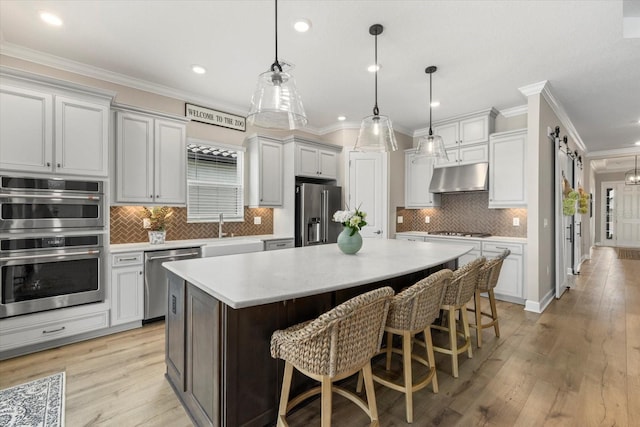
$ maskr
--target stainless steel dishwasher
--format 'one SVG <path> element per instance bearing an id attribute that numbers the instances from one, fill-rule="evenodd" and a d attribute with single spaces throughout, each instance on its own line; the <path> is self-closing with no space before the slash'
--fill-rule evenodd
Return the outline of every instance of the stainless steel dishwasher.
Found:
<path id="1" fill-rule="evenodd" d="M 167 307 L 168 283 L 166 271 L 162 266 L 164 262 L 198 258 L 201 256 L 201 247 L 194 247 L 192 248 L 187 248 L 157 251 L 146 251 L 144 269 L 145 273 L 144 284 L 144 315 L 143 322 L 162 318 L 166 315 Z"/>

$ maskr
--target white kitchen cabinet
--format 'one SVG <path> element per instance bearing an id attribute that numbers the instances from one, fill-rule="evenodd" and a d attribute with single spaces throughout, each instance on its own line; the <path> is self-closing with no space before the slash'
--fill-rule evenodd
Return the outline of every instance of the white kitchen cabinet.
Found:
<path id="1" fill-rule="evenodd" d="M 405 208 L 421 208 L 436 207 L 440 206 L 441 200 L 441 195 L 428 192 L 430 183 L 433 173 L 434 159 L 416 156 L 415 149 L 405 150 Z"/>
<path id="2" fill-rule="evenodd" d="M 29 88 L 4 84 L 0 85 L 0 121 L 2 125 L 0 132 L 0 168 L 22 172 L 35 172 L 74 175 L 107 177 L 108 173 L 108 146 L 110 97 L 93 96 L 89 93 L 76 93 L 52 86 L 43 86 L 39 89 L 36 83 L 31 83 Z"/>
<path id="3" fill-rule="evenodd" d="M 295 142 L 295 175 L 325 179 L 337 179 L 338 171 L 338 154 L 335 150 L 314 145 Z"/>
<path id="4" fill-rule="evenodd" d="M 490 133 L 493 132 L 497 110 L 491 109 L 452 118 L 442 121 L 436 123 L 433 128 L 435 134 L 442 137 L 449 159 L 438 159 L 435 167 L 441 167 L 454 166 L 488 161 L 488 149 L 487 145 Z"/>
<path id="5" fill-rule="evenodd" d="M 114 198 L 116 203 L 139 203 L 147 205 L 184 205 L 186 201 L 186 127 L 185 122 L 131 111 L 116 111 L 115 157 L 116 181 Z"/>
<path id="6" fill-rule="evenodd" d="M 111 285 L 111 326 L 127 323 L 142 321 L 144 313 L 144 285 L 143 252 L 133 252 L 131 253 L 121 253 L 112 256 Z"/>
<path id="7" fill-rule="evenodd" d="M 469 252 L 458 258 L 458 265 L 459 267 L 463 266 L 472 261 L 478 258 L 482 255 L 481 250 L 481 242 L 478 240 L 463 239 L 465 240 L 459 239 L 455 240 L 450 238 L 444 237 L 432 237 L 425 237 L 425 242 L 442 243 L 452 243 L 468 245 L 472 245 L 473 249 Z"/>
<path id="8" fill-rule="evenodd" d="M 249 207 L 281 207 L 283 203 L 283 146 L 281 141 L 260 136 L 253 136 L 247 140 L 249 159 Z"/>
<path id="9" fill-rule="evenodd" d="M 287 238 L 283 239 L 267 240 L 264 243 L 264 250 L 267 251 L 285 249 L 290 248 L 294 248 L 295 246 L 294 238 Z"/>
<path id="10" fill-rule="evenodd" d="M 519 243 L 507 242 L 491 241 L 482 243 L 482 255 L 488 259 L 496 257 L 506 249 L 511 251 L 510 255 L 504 260 L 498 281 L 494 291 L 497 299 L 523 304 L 526 297 L 524 293 L 524 245 Z"/>
<path id="11" fill-rule="evenodd" d="M 107 303 L 97 303 L 65 308 L 18 316 L 0 320 L 0 359 L 30 352 L 34 347 L 40 349 L 49 347 L 56 343 L 46 344 L 56 340 L 63 340 L 68 343 L 74 341 L 74 335 L 85 335 L 96 331 L 105 330 L 109 327 L 109 309 Z"/>
<path id="12" fill-rule="evenodd" d="M 498 133 L 491 135 L 489 145 L 489 208 L 515 208 L 527 206 L 526 187 L 526 166 L 525 161 L 527 138 L 527 129 Z"/>

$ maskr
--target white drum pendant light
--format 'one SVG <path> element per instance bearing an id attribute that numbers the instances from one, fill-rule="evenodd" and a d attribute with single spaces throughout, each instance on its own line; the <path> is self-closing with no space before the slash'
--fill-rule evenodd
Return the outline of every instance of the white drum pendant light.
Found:
<path id="1" fill-rule="evenodd" d="M 372 152 L 387 152 L 397 150 L 397 145 L 390 118 L 379 114 L 377 98 L 377 79 L 379 67 L 377 57 L 377 36 L 383 32 L 383 26 L 379 24 L 374 24 L 369 29 L 369 33 L 375 37 L 375 102 L 372 116 L 365 117 L 362 122 L 359 134 L 353 150 L 359 151 Z"/>
<path id="2" fill-rule="evenodd" d="M 437 66 L 430 66 L 425 69 L 425 73 L 429 74 L 429 128 L 428 135 L 420 138 L 418 144 L 416 151 L 416 155 L 422 157 L 441 158 L 449 160 L 444 146 L 443 139 L 439 136 L 433 134 L 432 127 L 432 74 L 437 71 Z"/>
<path id="3" fill-rule="evenodd" d="M 251 125 L 268 128 L 291 130 L 304 127 L 307 123 L 307 119 L 301 99 L 297 92 L 294 78 L 287 72 L 283 71 L 282 65 L 278 59 L 277 12 L 277 0 L 275 0 L 275 60 L 268 71 L 259 75 L 258 83 L 251 101 L 251 108 L 246 121 Z"/>

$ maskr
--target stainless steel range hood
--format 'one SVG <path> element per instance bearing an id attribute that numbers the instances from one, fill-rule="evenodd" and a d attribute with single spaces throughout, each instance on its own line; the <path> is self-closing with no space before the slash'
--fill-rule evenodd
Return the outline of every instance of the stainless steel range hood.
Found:
<path id="1" fill-rule="evenodd" d="M 455 192 L 484 191 L 488 191 L 488 162 L 465 165 L 439 168 L 434 169 L 429 189 L 430 193 L 446 193 Z"/>

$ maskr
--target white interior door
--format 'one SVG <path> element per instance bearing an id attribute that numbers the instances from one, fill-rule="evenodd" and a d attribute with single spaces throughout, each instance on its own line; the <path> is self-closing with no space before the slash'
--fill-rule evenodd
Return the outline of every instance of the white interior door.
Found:
<path id="1" fill-rule="evenodd" d="M 618 184 L 616 191 L 617 236 L 616 243 L 618 247 L 640 247 L 640 185 L 630 185 Z"/>
<path id="2" fill-rule="evenodd" d="M 388 234 L 387 223 L 388 201 L 387 172 L 387 153 L 379 153 L 349 152 L 348 159 L 348 171 L 349 181 L 348 194 L 346 198 L 346 204 L 350 210 L 358 208 L 367 214 L 366 220 L 368 225 L 361 230 L 362 237 L 371 238 L 387 238 Z"/>
<path id="3" fill-rule="evenodd" d="M 562 186 L 563 178 L 565 178 L 571 183 L 573 182 L 572 169 L 572 160 L 562 150 L 557 149 L 555 178 L 556 208 L 556 266 L 556 298 L 560 298 L 564 292 L 570 285 L 573 271 L 572 260 L 573 228 L 573 220 L 572 216 L 567 216 L 563 214 L 563 195 Z M 556 146 L 557 148 L 559 139 L 556 139 Z"/>

